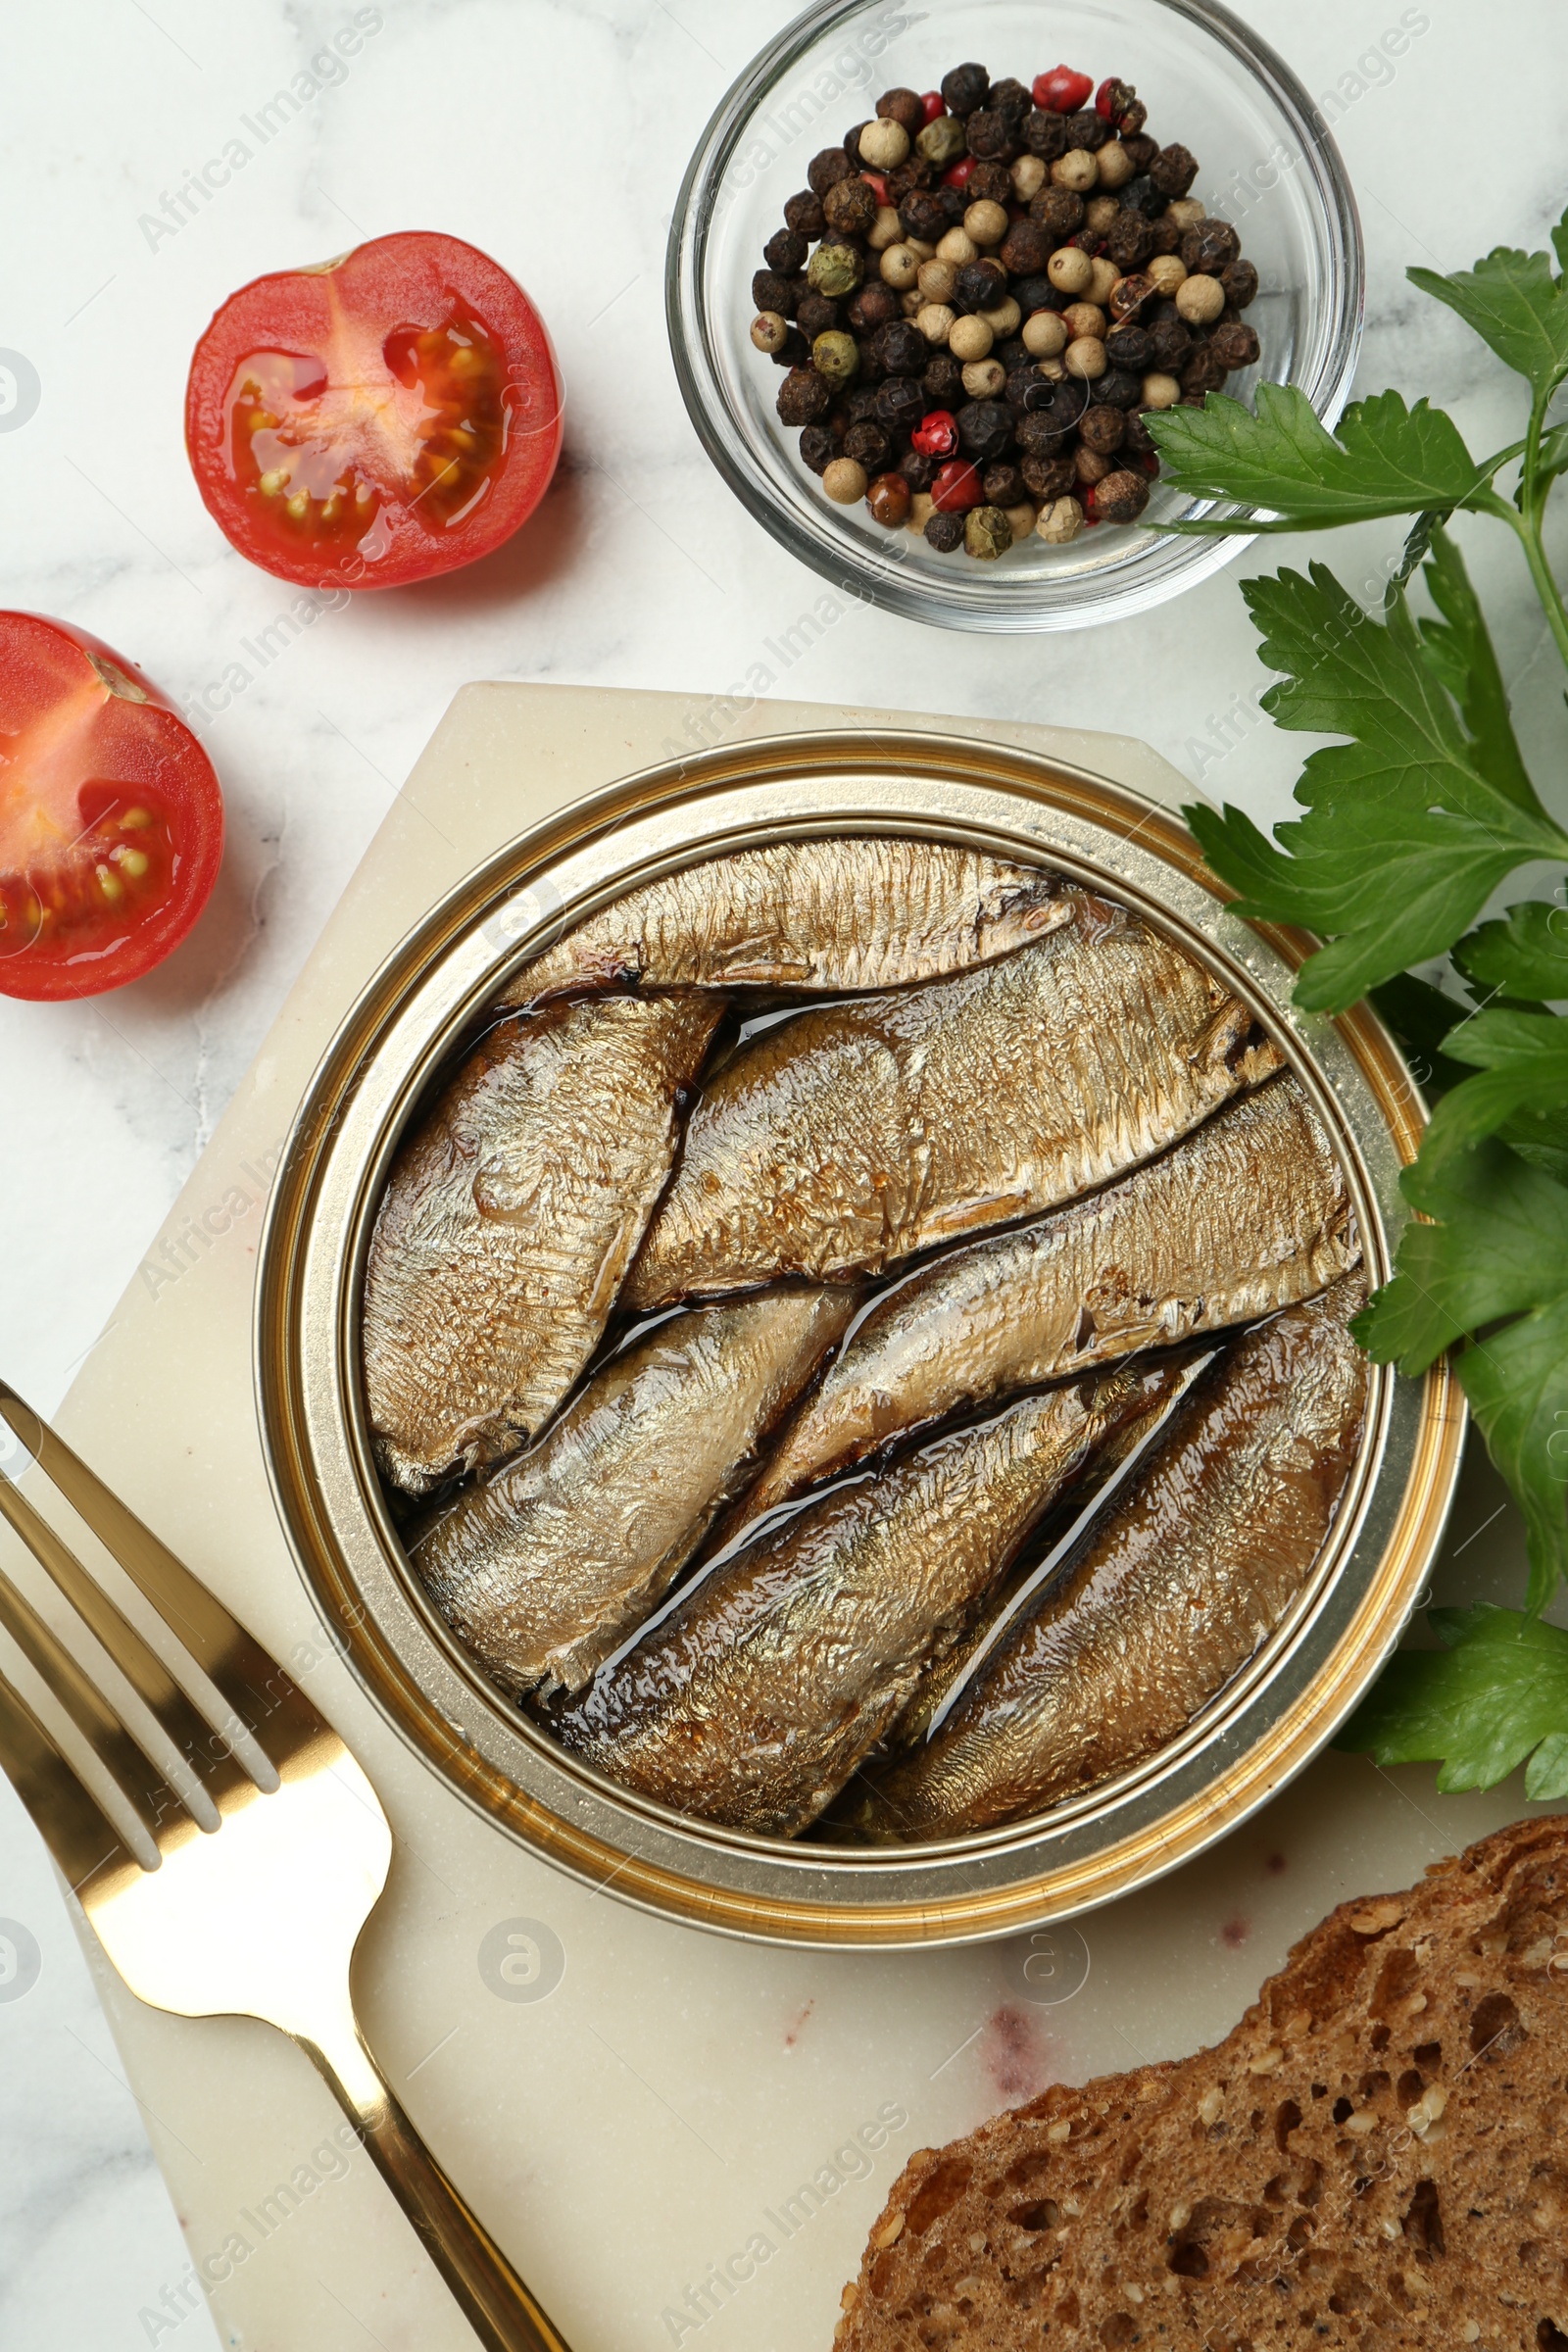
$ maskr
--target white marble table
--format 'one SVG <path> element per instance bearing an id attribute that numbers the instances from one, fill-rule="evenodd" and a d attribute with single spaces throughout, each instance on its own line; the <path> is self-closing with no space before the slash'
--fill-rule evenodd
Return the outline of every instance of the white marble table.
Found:
<path id="1" fill-rule="evenodd" d="M 7 246 L 0 343 L 36 370 L 36 410 L 0 415 L 6 602 L 74 618 L 136 660 L 183 701 L 228 677 L 227 705 L 205 730 L 227 795 L 230 850 L 214 905 L 182 955 L 134 990 L 74 1007 L 0 1004 L 0 1188 L 9 1245 L 0 1260 L 4 1371 L 46 1411 L 56 1403 L 140 1259 L 391 797 L 459 683 L 477 676 L 727 690 L 811 601 L 814 580 L 755 528 L 710 469 L 681 408 L 665 349 L 661 283 L 666 219 L 686 155 L 721 91 L 783 13 L 760 0 L 616 1 L 594 13 L 543 0 L 385 0 L 355 58 L 176 230 L 164 204 L 354 13 L 330 0 L 220 11 L 183 0 L 60 0 L 6 15 L 7 135 L 0 161 Z M 513 545 L 471 572 L 325 614 L 262 665 L 247 652 L 290 599 L 228 549 L 201 509 L 182 454 L 179 403 L 191 345 L 218 301 L 255 273 L 407 225 L 440 226 L 489 249 L 528 286 L 552 326 L 569 392 L 566 459 L 544 510 Z M 1370 288 L 1360 385 L 1431 391 L 1482 445 L 1511 429 L 1494 372 L 1458 324 L 1404 286 L 1407 263 L 1456 265 L 1496 240 L 1540 244 L 1562 200 L 1558 148 L 1544 130 L 1499 139 L 1495 113 L 1475 121 L 1477 90 L 1561 89 L 1568 74 L 1568 19 L 1544 0 L 1502 0 L 1484 16 L 1442 4 L 1389 74 L 1357 67 L 1400 8 L 1359 0 L 1248 0 L 1242 12 L 1289 56 L 1314 93 L 1339 90 L 1339 134 L 1364 213 Z M 19 1807 L 0 1784 L 0 1914 L 35 1939 L 39 1972 L 0 1984 L 0 2342 L 39 2352 L 172 2340 L 141 2318 L 184 2268 L 185 2249 L 47 1867 Z M 1277 813 L 1302 748 L 1256 718 L 1260 672 L 1232 571 L 1148 617 L 1079 638 L 983 640 L 929 632 L 858 606 L 775 681 L 793 700 L 865 701 L 1141 734 L 1211 792 Z M 1556 688 L 1522 570 L 1490 541 L 1478 566 L 1497 611 L 1528 749 L 1553 720 Z M 1394 533 L 1369 528 L 1334 550 L 1348 579 L 1372 578 Z M 179 2322 L 180 2352 L 217 2341 L 202 2310 Z M 571 128 L 592 120 L 606 142 L 588 174 Z"/>

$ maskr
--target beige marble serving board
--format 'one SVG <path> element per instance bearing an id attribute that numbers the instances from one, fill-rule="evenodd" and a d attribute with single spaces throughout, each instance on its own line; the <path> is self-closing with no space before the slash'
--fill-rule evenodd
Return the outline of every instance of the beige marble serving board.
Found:
<path id="1" fill-rule="evenodd" d="M 256 1427 L 250 1356 L 252 1291 L 266 1184 L 316 1060 L 357 991 L 413 923 L 477 861 L 570 799 L 699 741 L 861 725 L 974 733 L 973 722 L 771 702 L 753 708 L 599 690 L 477 684 L 459 695 L 362 864 L 248 1077 L 62 1411 L 61 1428 L 299 1675 L 355 1748 L 380 1792 L 398 1837 L 392 1884 L 363 1942 L 356 1994 L 369 2037 L 421 2129 L 580 2352 L 636 2352 L 672 2343 L 823 2352 L 868 2225 L 906 2155 L 1045 2084 L 1190 2049 L 1225 2030 L 1292 1940 L 1345 1894 L 1407 1883 L 1433 1858 L 1525 1809 L 1517 1782 L 1485 1797 L 1436 1797 L 1428 1772 L 1384 1775 L 1362 1759 L 1329 1756 L 1206 1859 L 1066 1932 L 942 1953 L 833 1956 L 746 1945 L 657 1921 L 559 1876 L 477 1819 L 406 1750 L 328 1650 L 274 1518 Z M 472 2341 L 362 2153 L 344 2154 L 336 2110 L 304 2058 L 274 2033 L 247 2021 L 183 2022 L 144 2008 L 126 1993 L 86 1937 L 103 1999 L 186 2232 L 192 2268 L 141 2321 L 149 2342 L 177 2345 L 197 2297 L 210 2301 L 220 2343 L 254 2352 L 455 2352 Z M 1448 1581 L 1509 1598 L 1522 1586 L 1514 1527 L 1488 1471 L 1471 1468 L 1449 1544 L 1466 1551 Z M 1092 768 L 1172 806 L 1188 793 L 1182 779 L 1145 747 L 1118 737 L 997 725 L 995 739 Z M 564 1971 L 545 1998 L 499 1973 L 494 1955 L 557 1938 Z"/>

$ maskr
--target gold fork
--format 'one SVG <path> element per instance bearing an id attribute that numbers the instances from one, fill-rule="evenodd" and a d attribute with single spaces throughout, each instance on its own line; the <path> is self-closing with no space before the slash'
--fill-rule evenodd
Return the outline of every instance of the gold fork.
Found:
<path id="1" fill-rule="evenodd" d="M 183 1795 L 147 1725 L 112 1703 L 20 1592 L 0 1574 L 0 1622 L 49 1689 L 113 1786 L 96 1794 L 17 1690 L 0 1675 L 0 1760 L 121 1975 L 143 2001 L 186 2016 L 250 2015 L 274 2025 L 301 2044 L 332 2089 L 488 2352 L 568 2352 L 563 2338 L 419 2138 L 366 2044 L 351 2004 L 350 1964 L 356 1940 L 386 1882 L 393 1847 L 389 1823 L 362 1767 L 290 1678 L 181 1563 L 7 1384 L 0 1383 L 0 1511 L 101 1645 L 195 1783 Z M 142 1592 L 197 1669 L 198 1703 L 13 1481 L 34 1461 Z"/>

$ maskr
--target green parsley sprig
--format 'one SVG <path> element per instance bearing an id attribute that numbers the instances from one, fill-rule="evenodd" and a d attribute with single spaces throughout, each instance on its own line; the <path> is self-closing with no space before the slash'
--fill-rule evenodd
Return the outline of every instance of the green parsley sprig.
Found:
<path id="1" fill-rule="evenodd" d="M 1544 254 L 1498 248 L 1465 271 L 1409 270 L 1411 283 L 1453 310 L 1529 387 L 1524 437 L 1479 461 L 1446 413 L 1389 390 L 1351 406 L 1331 434 L 1294 387 L 1262 386 L 1253 410 L 1222 397 L 1148 417 L 1169 483 L 1222 509 L 1167 526 L 1195 534 L 1318 530 L 1374 518 L 1413 518 L 1380 615 L 1365 610 L 1322 564 L 1243 583 L 1265 665 L 1281 674 L 1261 705 L 1282 725 L 1340 739 L 1308 756 L 1295 795 L 1304 813 L 1266 836 L 1239 808 L 1186 811 L 1212 868 L 1239 891 L 1238 912 L 1309 928 L 1327 943 L 1306 960 L 1296 993 L 1303 1006 L 1337 1012 L 1369 992 L 1438 1097 L 1432 1124 L 1401 1188 L 1419 1216 L 1402 1237 L 1394 1280 L 1376 1295 L 1354 1328 L 1372 1356 L 1417 1376 L 1447 1350 L 1493 1457 L 1525 1512 L 1531 1565 L 1525 1609 L 1431 1613 L 1443 1650 L 1402 1652 L 1341 1736 L 1385 1762 L 1441 1759 L 1443 1788 L 1490 1787 L 1528 1756 L 1531 1795 L 1568 1795 L 1568 1636 L 1538 1616 L 1568 1568 L 1568 1019 L 1551 1007 L 1568 1000 L 1568 886 L 1476 923 L 1491 896 L 1525 864 L 1568 864 L 1568 832 L 1541 799 L 1522 759 L 1495 652 L 1449 521 L 1461 513 L 1499 520 L 1515 535 L 1559 654 L 1568 666 L 1568 607 L 1547 560 L 1543 530 L 1552 483 L 1568 469 L 1568 425 L 1549 414 L 1568 376 L 1568 212 Z M 1449 985 L 1434 986 L 1406 968 L 1443 957 Z M 1411 610 L 1418 582 L 1431 609 Z"/>

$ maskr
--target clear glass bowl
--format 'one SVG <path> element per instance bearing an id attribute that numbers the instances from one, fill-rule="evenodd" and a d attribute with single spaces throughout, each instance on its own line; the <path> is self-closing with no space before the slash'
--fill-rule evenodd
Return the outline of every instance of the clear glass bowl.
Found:
<path id="1" fill-rule="evenodd" d="M 1228 378 L 1227 393 L 1248 400 L 1258 378 L 1298 385 L 1328 423 L 1348 397 L 1362 328 L 1363 260 L 1359 220 L 1341 158 L 1301 85 L 1274 52 L 1215 0 L 944 0 L 910 10 L 867 0 L 828 0 L 796 20 L 741 74 L 713 116 L 692 159 L 672 221 L 666 265 L 666 310 L 678 380 L 706 450 L 748 510 L 789 550 L 830 579 L 894 612 L 948 627 L 1006 631 L 1071 629 L 1160 604 L 1219 568 L 1246 540 L 1175 538 L 1146 525 L 1209 510 L 1157 485 L 1142 525 L 1098 525 L 1059 549 L 1032 538 L 994 564 L 936 554 L 917 533 L 875 525 L 862 506 L 848 511 L 829 502 L 774 411 L 781 370 L 750 344 L 751 279 L 812 156 L 870 115 L 881 90 L 903 84 L 924 91 L 965 59 L 1025 80 L 1063 60 L 1100 79 L 1114 72 L 1137 86 L 1153 136 L 1186 144 L 1201 161 L 1193 195 L 1234 225 L 1262 284 L 1249 315 L 1262 345 L 1259 365 Z"/>

